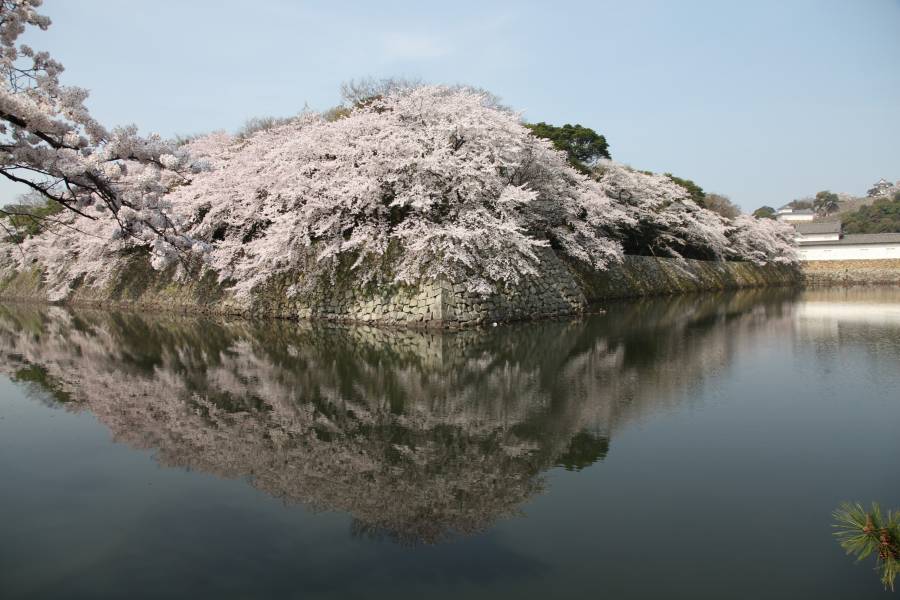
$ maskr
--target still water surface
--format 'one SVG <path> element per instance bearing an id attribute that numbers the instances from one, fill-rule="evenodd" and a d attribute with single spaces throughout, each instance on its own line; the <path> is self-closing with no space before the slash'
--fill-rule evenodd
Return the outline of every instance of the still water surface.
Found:
<path id="1" fill-rule="evenodd" d="M 259 324 L 6 305 L 0 311 L 0 599 L 192 598 L 732 598 L 887 598 L 870 563 L 854 564 L 832 539 L 830 513 L 845 499 L 900 507 L 900 289 L 805 292 L 761 291 L 630 302 L 610 306 L 607 314 L 576 321 L 525 324 L 447 335 L 289 323 Z"/>

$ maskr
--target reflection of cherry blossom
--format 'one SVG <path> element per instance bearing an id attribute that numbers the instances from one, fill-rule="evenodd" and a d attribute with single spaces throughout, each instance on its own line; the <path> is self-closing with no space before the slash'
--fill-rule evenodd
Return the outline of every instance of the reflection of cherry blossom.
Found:
<path id="1" fill-rule="evenodd" d="M 785 321 L 759 303 L 759 294 L 747 293 L 731 297 L 633 304 L 610 319 L 546 323 L 459 334 L 383 330 L 363 327 L 333 328 L 283 322 L 260 325 L 208 322 L 172 317 L 147 318 L 90 311 L 0 309 L 0 370 L 38 385 L 39 380 L 71 410 L 87 409 L 112 430 L 116 441 L 154 450 L 160 463 L 249 480 L 257 488 L 287 501 L 353 514 L 360 532 L 383 532 L 402 540 L 436 541 L 454 533 L 475 532 L 516 511 L 543 486 L 541 472 L 556 464 L 579 469 L 603 457 L 611 432 L 637 418 L 685 400 L 684 393 L 728 361 L 736 346 Z M 656 355 L 635 357 L 650 346 Z"/>

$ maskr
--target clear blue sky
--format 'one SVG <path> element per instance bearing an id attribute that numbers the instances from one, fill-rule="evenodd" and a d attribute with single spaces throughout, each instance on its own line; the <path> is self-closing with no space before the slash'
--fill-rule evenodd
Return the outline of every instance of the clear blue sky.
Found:
<path id="1" fill-rule="evenodd" d="M 64 81 L 91 89 L 90 107 L 105 124 L 136 123 L 141 129 L 166 135 L 238 128 L 250 116 L 296 114 L 305 104 L 320 110 L 338 103 L 340 82 L 365 76 L 409 76 L 440 83 L 466 83 L 490 89 L 531 121 L 580 122 L 606 135 L 614 158 L 641 168 L 669 172 L 698 181 L 707 190 L 728 194 L 745 209 L 778 204 L 824 189 L 861 194 L 878 178 L 900 179 L 900 0 L 789 1 L 469 2 L 338 2 L 186 0 L 46 0 L 42 11 L 54 21 L 50 31 L 28 37 L 34 47 L 48 50 L 66 66 Z"/>

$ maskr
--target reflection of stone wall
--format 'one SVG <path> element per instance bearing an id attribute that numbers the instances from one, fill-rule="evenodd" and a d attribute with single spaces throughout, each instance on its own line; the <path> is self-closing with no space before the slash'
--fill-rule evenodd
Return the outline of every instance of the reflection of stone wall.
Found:
<path id="1" fill-rule="evenodd" d="M 862 285 L 900 285 L 900 259 L 879 260 L 814 261 L 806 261 L 802 263 L 802 270 L 805 284 L 810 287 Z"/>
<path id="2" fill-rule="evenodd" d="M 699 261 L 632 256 L 602 272 L 586 271 L 565 263 L 550 248 L 540 251 L 542 265 L 537 276 L 526 277 L 517 284 L 486 296 L 468 289 L 465 281 L 450 282 L 440 281 L 426 283 L 417 288 L 397 287 L 368 290 L 359 288 L 348 274 L 330 283 L 297 293 L 296 284 L 302 277 L 290 274 L 278 274 L 254 292 L 251 300 L 238 302 L 230 294 L 227 284 L 220 284 L 212 274 L 177 284 L 170 274 L 151 271 L 144 257 L 134 256 L 125 259 L 112 284 L 99 288 L 83 281 L 69 294 L 69 303 L 255 316 L 292 318 L 453 329 L 502 322 L 574 315 L 583 312 L 588 304 L 614 298 L 797 284 L 798 272 L 790 268 L 771 266 L 762 267 L 749 263 Z M 47 295 L 37 273 L 17 273 L 0 282 L 0 297 L 44 299 Z"/>
<path id="3" fill-rule="evenodd" d="M 87 410 L 112 431 L 115 441 L 154 451 L 160 463 L 249 481 L 254 487 L 284 500 L 353 514 L 358 531 L 379 531 L 403 540 L 436 541 L 452 534 L 478 531 L 515 511 L 543 486 L 542 471 L 557 465 L 578 470 L 604 458 L 616 429 L 654 412 L 691 400 L 688 391 L 728 363 L 737 347 L 774 328 L 786 327 L 785 296 L 756 291 L 613 304 L 607 314 L 580 320 L 553 321 L 450 333 L 311 323 L 204 320 L 167 315 L 147 318 L 134 314 L 0 305 L 0 370 L 71 410 Z"/>

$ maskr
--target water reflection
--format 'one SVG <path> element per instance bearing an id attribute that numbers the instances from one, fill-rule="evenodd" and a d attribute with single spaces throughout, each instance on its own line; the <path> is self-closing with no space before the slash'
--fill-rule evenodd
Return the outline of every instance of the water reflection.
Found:
<path id="1" fill-rule="evenodd" d="M 867 369 L 896 369 L 900 360 L 900 347 L 897 342 L 900 325 L 900 306 L 897 287 L 811 289 L 803 293 L 802 300 L 795 308 L 795 342 L 808 346 L 814 351 L 819 360 L 835 362 L 844 360 L 851 351 L 863 352 L 868 358 Z"/>
<path id="2" fill-rule="evenodd" d="M 541 473 L 554 466 L 579 471 L 613 452 L 615 429 L 644 415 L 691 401 L 693 389 L 729 363 L 739 345 L 773 329 L 792 331 L 792 292 L 750 292 L 625 303 L 611 307 L 608 314 L 579 321 L 541 323 L 448 334 L 277 322 L 263 324 L 18 306 L 0 306 L 0 367 L 44 402 L 93 413 L 122 444 L 153 450 L 159 463 L 246 480 L 267 494 L 320 509 L 345 511 L 354 517 L 353 533 L 411 543 L 440 541 L 453 535 L 477 532 L 517 510 L 544 485 Z"/>

